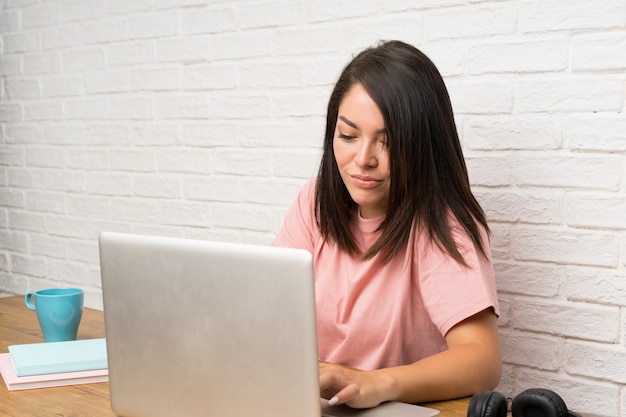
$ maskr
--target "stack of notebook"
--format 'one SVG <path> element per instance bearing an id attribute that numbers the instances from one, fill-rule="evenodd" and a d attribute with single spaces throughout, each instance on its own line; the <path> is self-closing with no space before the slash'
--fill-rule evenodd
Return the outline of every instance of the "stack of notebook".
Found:
<path id="1" fill-rule="evenodd" d="M 102 382 L 108 382 L 106 343 L 105 338 L 97 339 L 14 345 L 9 346 L 9 353 L 0 354 L 0 372 L 9 391 L 17 390 Z"/>

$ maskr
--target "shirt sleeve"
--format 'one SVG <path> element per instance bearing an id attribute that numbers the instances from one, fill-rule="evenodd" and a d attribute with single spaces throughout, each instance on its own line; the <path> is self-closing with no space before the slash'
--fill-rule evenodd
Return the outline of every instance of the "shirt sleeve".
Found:
<path id="1" fill-rule="evenodd" d="M 428 239 L 420 239 L 418 262 L 420 285 L 425 306 L 432 320 L 444 336 L 454 326 L 464 320 L 488 308 L 492 308 L 495 314 L 499 316 L 499 308 L 494 274 L 488 238 L 487 234 L 481 226 L 481 231 L 487 257 L 482 255 L 469 237 L 459 226 L 452 228 L 455 242 L 467 265 L 461 265 L 446 252 Z"/>
<path id="2" fill-rule="evenodd" d="M 294 202 L 286 214 L 282 227 L 272 243 L 273 246 L 296 248 L 307 250 L 313 254 L 317 226 L 315 218 L 314 196 L 315 188 L 315 180 L 310 180 L 300 190 Z"/>

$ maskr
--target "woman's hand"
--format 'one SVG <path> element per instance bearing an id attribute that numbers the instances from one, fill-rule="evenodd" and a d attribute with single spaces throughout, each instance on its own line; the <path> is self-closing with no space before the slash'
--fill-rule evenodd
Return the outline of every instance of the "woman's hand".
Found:
<path id="1" fill-rule="evenodd" d="M 354 408 L 369 408 L 374 407 L 385 401 L 388 396 L 386 392 L 393 384 L 393 380 L 389 377 L 374 371 L 366 371 L 320 361 L 319 366 L 321 396 L 329 401 L 330 405 L 345 404 Z"/>

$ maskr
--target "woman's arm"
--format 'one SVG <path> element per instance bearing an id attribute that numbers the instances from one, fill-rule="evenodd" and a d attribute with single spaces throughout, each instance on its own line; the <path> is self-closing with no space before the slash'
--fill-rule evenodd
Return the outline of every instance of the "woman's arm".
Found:
<path id="1" fill-rule="evenodd" d="M 498 332 L 497 317 L 490 307 L 457 324 L 446 334 L 447 350 L 408 365 L 369 371 L 364 371 L 324 362 L 320 362 L 320 384 L 322 397 L 331 399 L 331 403 L 346 404 L 355 408 L 370 408 L 386 401 L 399 401 L 411 403 L 418 403 L 464 397 L 489 389 L 495 388 L 500 381 L 501 369 L 501 353 Z"/>

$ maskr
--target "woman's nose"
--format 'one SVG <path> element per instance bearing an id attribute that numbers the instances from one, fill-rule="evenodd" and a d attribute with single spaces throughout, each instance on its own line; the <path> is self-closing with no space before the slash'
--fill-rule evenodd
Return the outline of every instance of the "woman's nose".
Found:
<path id="1" fill-rule="evenodd" d="M 375 144 L 368 143 L 364 140 L 359 149 L 355 159 L 356 164 L 360 167 L 374 167 L 378 165 L 378 159 L 377 150 Z"/>

